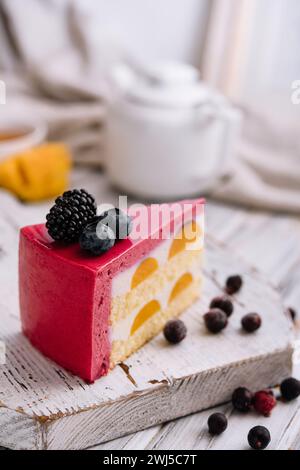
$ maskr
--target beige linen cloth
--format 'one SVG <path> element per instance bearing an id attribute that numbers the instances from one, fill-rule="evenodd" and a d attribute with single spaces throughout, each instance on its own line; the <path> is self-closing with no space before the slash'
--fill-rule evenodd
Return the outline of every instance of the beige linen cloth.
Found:
<path id="1" fill-rule="evenodd" d="M 113 63 L 128 57 L 121 47 L 112 40 L 104 37 L 96 29 L 86 3 L 63 0 L 0 0 L 0 78 L 6 81 L 8 91 L 5 114 L 36 115 L 48 122 L 51 138 L 64 140 L 70 145 L 76 162 L 87 164 L 102 164 L 102 134 L 105 121 L 105 98 L 108 93 L 106 74 Z M 300 213 L 300 135 L 298 122 L 281 117 L 270 110 L 266 112 L 248 106 L 241 108 L 244 114 L 243 135 L 238 150 L 238 156 L 227 178 L 217 183 L 212 193 L 215 198 L 251 207 Z"/>
<path id="2" fill-rule="evenodd" d="M 292 118 L 285 115 L 273 114 L 272 110 L 255 110 L 249 106 L 241 107 L 244 117 L 242 136 L 238 148 L 238 154 L 228 178 L 219 185 L 217 189 L 213 191 L 213 196 L 224 201 L 233 202 L 256 208 L 300 213 L 300 119 Z M 300 118 L 300 105 L 299 107 L 299 118 Z"/>

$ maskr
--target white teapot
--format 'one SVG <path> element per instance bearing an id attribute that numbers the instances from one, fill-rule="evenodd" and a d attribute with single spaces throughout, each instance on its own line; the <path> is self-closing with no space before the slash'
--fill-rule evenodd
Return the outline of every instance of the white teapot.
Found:
<path id="1" fill-rule="evenodd" d="M 113 74 L 114 88 L 107 112 L 106 147 L 105 163 L 108 175 L 112 183 L 124 191 L 144 198 L 157 199 L 180 198 L 208 192 L 227 171 L 230 161 L 234 154 L 242 116 L 224 97 L 199 80 L 198 71 L 191 66 L 175 63 L 163 63 L 139 70 L 122 65 L 117 67 Z"/>

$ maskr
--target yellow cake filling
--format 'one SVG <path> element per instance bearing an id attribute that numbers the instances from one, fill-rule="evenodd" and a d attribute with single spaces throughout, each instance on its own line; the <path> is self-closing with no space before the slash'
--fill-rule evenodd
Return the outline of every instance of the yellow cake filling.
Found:
<path id="1" fill-rule="evenodd" d="M 169 259 L 173 257 L 180 252 L 186 250 L 184 249 L 189 249 L 190 244 L 194 243 L 201 239 L 202 231 L 199 225 L 194 220 L 192 222 L 183 227 L 175 237 L 171 245 L 169 252 Z"/>
<path id="2" fill-rule="evenodd" d="M 198 298 L 200 294 L 201 280 L 199 279 L 190 284 L 177 298 L 176 301 L 169 303 L 167 307 L 164 309 L 157 310 L 153 315 L 149 316 L 129 338 L 125 340 L 116 339 L 112 341 L 111 362 L 111 367 L 124 360 L 161 331 L 168 320 L 172 318 L 176 318 Z"/>
<path id="3" fill-rule="evenodd" d="M 179 278 L 186 272 L 194 267 L 200 271 L 202 252 L 197 253 L 190 251 L 185 251 L 180 253 L 169 261 L 162 267 L 156 270 L 152 275 L 147 277 L 144 281 L 139 283 L 134 289 L 131 289 L 123 295 L 117 296 L 112 299 L 110 322 L 112 326 L 116 325 L 123 319 L 129 316 L 132 311 L 141 309 L 145 304 L 158 297 L 159 293 L 163 291 L 164 287 L 168 285 L 173 287 Z"/>
<path id="4" fill-rule="evenodd" d="M 168 320 L 178 316 L 199 297 L 202 283 L 201 266 L 203 243 L 203 231 L 198 222 L 192 221 L 180 230 L 174 238 L 163 242 L 160 247 L 152 252 L 136 266 L 121 274 L 117 280 L 114 294 L 112 300 L 110 320 L 112 345 L 111 358 L 111 367 L 122 361 L 161 331 Z"/>
<path id="5" fill-rule="evenodd" d="M 138 313 L 135 318 L 130 331 L 130 336 L 133 336 L 138 329 L 151 317 L 161 310 L 161 306 L 159 302 L 156 300 L 152 300 L 146 304 Z"/>
<path id="6" fill-rule="evenodd" d="M 131 289 L 133 289 L 136 287 L 146 279 L 158 269 L 159 267 L 157 260 L 154 258 L 147 258 L 141 262 L 134 275 L 132 279 L 131 285 Z"/>

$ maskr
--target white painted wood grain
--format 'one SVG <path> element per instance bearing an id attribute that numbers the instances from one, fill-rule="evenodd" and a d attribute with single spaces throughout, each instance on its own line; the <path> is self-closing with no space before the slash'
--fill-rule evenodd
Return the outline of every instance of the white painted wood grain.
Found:
<path id="1" fill-rule="evenodd" d="M 148 444 L 157 434 L 161 428 L 161 424 L 157 426 L 154 426 L 142 431 L 123 437 L 95 446 L 89 449 L 91 450 L 142 450 L 146 448 Z"/>
<path id="2" fill-rule="evenodd" d="M 2 341 L 0 341 L 0 365 L 1 365 L 5 364 L 6 358 L 6 352 L 5 343 Z"/>

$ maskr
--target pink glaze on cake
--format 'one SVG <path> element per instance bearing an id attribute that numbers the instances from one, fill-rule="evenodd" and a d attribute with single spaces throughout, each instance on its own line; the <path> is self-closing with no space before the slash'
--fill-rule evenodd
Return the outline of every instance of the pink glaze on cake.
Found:
<path id="1" fill-rule="evenodd" d="M 44 354 L 65 368 L 89 382 L 93 381 L 109 371 L 110 353 L 109 321 L 112 278 L 119 272 L 123 271 L 145 256 L 162 241 L 161 234 L 165 224 L 158 222 L 157 226 L 152 229 L 147 238 L 134 239 L 130 237 L 117 243 L 107 252 L 100 256 L 92 256 L 82 250 L 77 243 L 66 246 L 54 242 L 48 234 L 44 224 L 29 226 L 21 228 L 19 254 L 19 276 L 20 308 L 23 332 L 35 346 Z M 193 201 L 192 216 L 196 215 L 195 211 L 204 200 Z M 171 222 L 172 227 L 178 223 L 175 215 Z M 181 205 L 192 201 L 181 201 Z M 148 209 L 148 219 L 151 214 Z"/>

